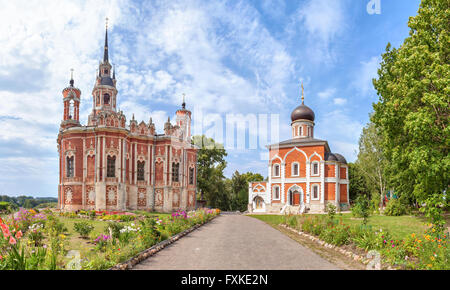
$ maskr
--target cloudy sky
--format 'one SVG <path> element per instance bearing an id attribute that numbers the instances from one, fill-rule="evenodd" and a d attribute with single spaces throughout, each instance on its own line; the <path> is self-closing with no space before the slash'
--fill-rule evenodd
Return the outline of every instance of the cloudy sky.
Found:
<path id="1" fill-rule="evenodd" d="M 147 121 L 152 117 L 160 134 L 168 116 L 172 120 L 185 92 L 188 109 L 193 111 L 193 123 L 202 124 L 194 128 L 195 132 L 214 132 L 214 119 L 226 125 L 226 114 L 241 114 L 245 116 L 275 116 L 278 120 L 279 140 L 290 139 L 290 113 L 300 103 L 299 82 L 304 81 L 306 102 L 316 113 L 315 137 L 328 140 L 332 151 L 343 154 L 349 161 L 355 161 L 359 135 L 377 98 L 370 80 L 375 77 L 380 58 L 388 42 L 397 48 L 408 34 L 407 19 L 417 13 L 420 0 L 381 0 L 381 14 L 369 14 L 366 7 L 369 0 L 330 0 L 180 1 L 130 1 L 126 0 L 92 1 L 21 1 L 0 0 L 0 194 L 46 196 L 57 196 L 58 160 L 56 140 L 63 112 L 61 90 L 68 85 L 71 67 L 74 71 L 75 85 L 82 90 L 81 120 L 84 125 L 92 106 L 91 94 L 104 42 L 105 17 L 109 18 L 110 60 L 117 68 L 118 105 L 130 120 L 134 112 L 136 119 Z M 258 148 L 228 149 L 226 176 L 237 170 L 241 172 L 252 171 L 267 175 L 267 165 L 264 157 L 266 141 L 262 137 Z M 253 128 L 246 133 L 256 135 L 258 130 Z M 211 136 L 221 140 L 226 138 Z"/>

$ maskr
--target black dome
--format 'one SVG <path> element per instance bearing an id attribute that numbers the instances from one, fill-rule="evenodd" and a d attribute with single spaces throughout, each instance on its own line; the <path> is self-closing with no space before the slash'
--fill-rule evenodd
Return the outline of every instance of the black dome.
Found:
<path id="1" fill-rule="evenodd" d="M 291 118 L 292 122 L 293 122 L 297 120 L 303 119 L 307 120 L 314 121 L 315 117 L 315 115 L 313 111 L 308 107 L 305 105 L 303 104 L 294 109 L 294 110 L 291 115 Z"/>
<path id="2" fill-rule="evenodd" d="M 345 158 L 341 154 L 335 153 L 334 154 L 338 160 L 338 161 L 343 163 L 346 164 L 347 162 Z"/>
<path id="3" fill-rule="evenodd" d="M 101 80 L 100 84 L 103 85 L 114 86 L 113 84 L 113 80 L 108 76 L 104 77 L 102 77 Z"/>
<path id="4" fill-rule="evenodd" d="M 338 158 L 332 153 L 325 153 L 325 160 L 328 161 L 338 161 Z"/>

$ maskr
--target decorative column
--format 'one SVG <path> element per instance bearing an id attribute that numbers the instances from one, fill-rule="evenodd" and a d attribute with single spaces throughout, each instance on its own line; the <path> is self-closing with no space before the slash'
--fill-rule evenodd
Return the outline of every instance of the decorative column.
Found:
<path id="1" fill-rule="evenodd" d="M 310 167 L 310 163 L 308 159 L 306 162 L 306 203 L 309 204 L 310 202 L 310 174 L 311 176 Z"/>
<path id="2" fill-rule="evenodd" d="M 321 182 L 320 193 L 320 203 L 323 204 L 324 204 L 324 198 L 325 190 L 324 192 L 325 180 L 325 174 L 324 167 L 325 163 L 322 159 L 320 162 L 320 178 Z"/>
<path id="3" fill-rule="evenodd" d="M 282 162 L 280 167 L 281 181 L 281 198 L 282 198 L 281 202 L 284 203 L 286 202 L 285 193 L 285 162 Z"/>

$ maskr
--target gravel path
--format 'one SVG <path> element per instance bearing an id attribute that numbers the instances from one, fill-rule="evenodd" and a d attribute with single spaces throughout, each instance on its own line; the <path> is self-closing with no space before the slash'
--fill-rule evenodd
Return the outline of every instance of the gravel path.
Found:
<path id="1" fill-rule="evenodd" d="M 340 269 L 321 257 L 260 220 L 242 215 L 222 215 L 212 221 L 187 235 L 158 253 L 132 268 L 138 270 L 154 270 L 158 269 L 181 270 L 193 269 L 198 270 L 208 269 L 213 270 L 261 270 L 296 269 Z"/>

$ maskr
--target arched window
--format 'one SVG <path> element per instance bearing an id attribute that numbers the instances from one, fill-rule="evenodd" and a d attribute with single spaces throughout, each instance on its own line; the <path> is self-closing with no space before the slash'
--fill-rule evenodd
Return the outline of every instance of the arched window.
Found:
<path id="1" fill-rule="evenodd" d="M 303 135 L 303 127 L 301 126 L 299 126 L 299 134 L 298 132 L 299 136 L 301 136 Z"/>
<path id="2" fill-rule="evenodd" d="M 179 163 L 174 163 L 176 162 L 172 163 L 172 181 L 175 182 L 179 182 Z"/>
<path id="3" fill-rule="evenodd" d="M 66 176 L 69 178 L 74 177 L 74 156 L 70 156 L 72 157 L 67 157 L 67 169 Z"/>
<path id="4" fill-rule="evenodd" d="M 109 104 L 110 100 L 110 95 L 106 93 L 104 95 L 104 104 Z"/>
<path id="5" fill-rule="evenodd" d="M 137 164 L 137 180 L 142 181 L 146 180 L 145 179 L 145 161 L 138 161 Z"/>
<path id="6" fill-rule="evenodd" d="M 314 200 L 318 200 L 319 198 L 319 185 L 315 184 L 313 184 L 311 188 L 312 194 L 312 199 Z"/>
<path id="7" fill-rule="evenodd" d="M 280 166 L 279 164 L 275 164 L 273 167 L 273 176 L 275 177 L 279 177 L 280 175 Z"/>
<path id="8" fill-rule="evenodd" d="M 190 185 L 194 184 L 194 168 L 189 168 L 189 184 L 192 184 Z"/>
<path id="9" fill-rule="evenodd" d="M 299 164 L 298 162 L 294 162 L 292 165 L 292 176 L 299 176 Z"/>
<path id="10" fill-rule="evenodd" d="M 107 177 L 115 177 L 115 164 L 116 158 L 114 155 L 113 157 L 109 156 L 107 158 Z"/>
<path id="11" fill-rule="evenodd" d="M 280 187 L 278 186 L 274 186 L 273 189 L 273 199 L 276 200 L 280 200 Z"/>
<path id="12" fill-rule="evenodd" d="M 71 99 L 69 102 L 69 119 L 73 119 L 74 117 L 74 100 Z"/>
<path id="13" fill-rule="evenodd" d="M 316 161 L 312 163 L 312 175 L 319 175 L 319 163 Z"/>

